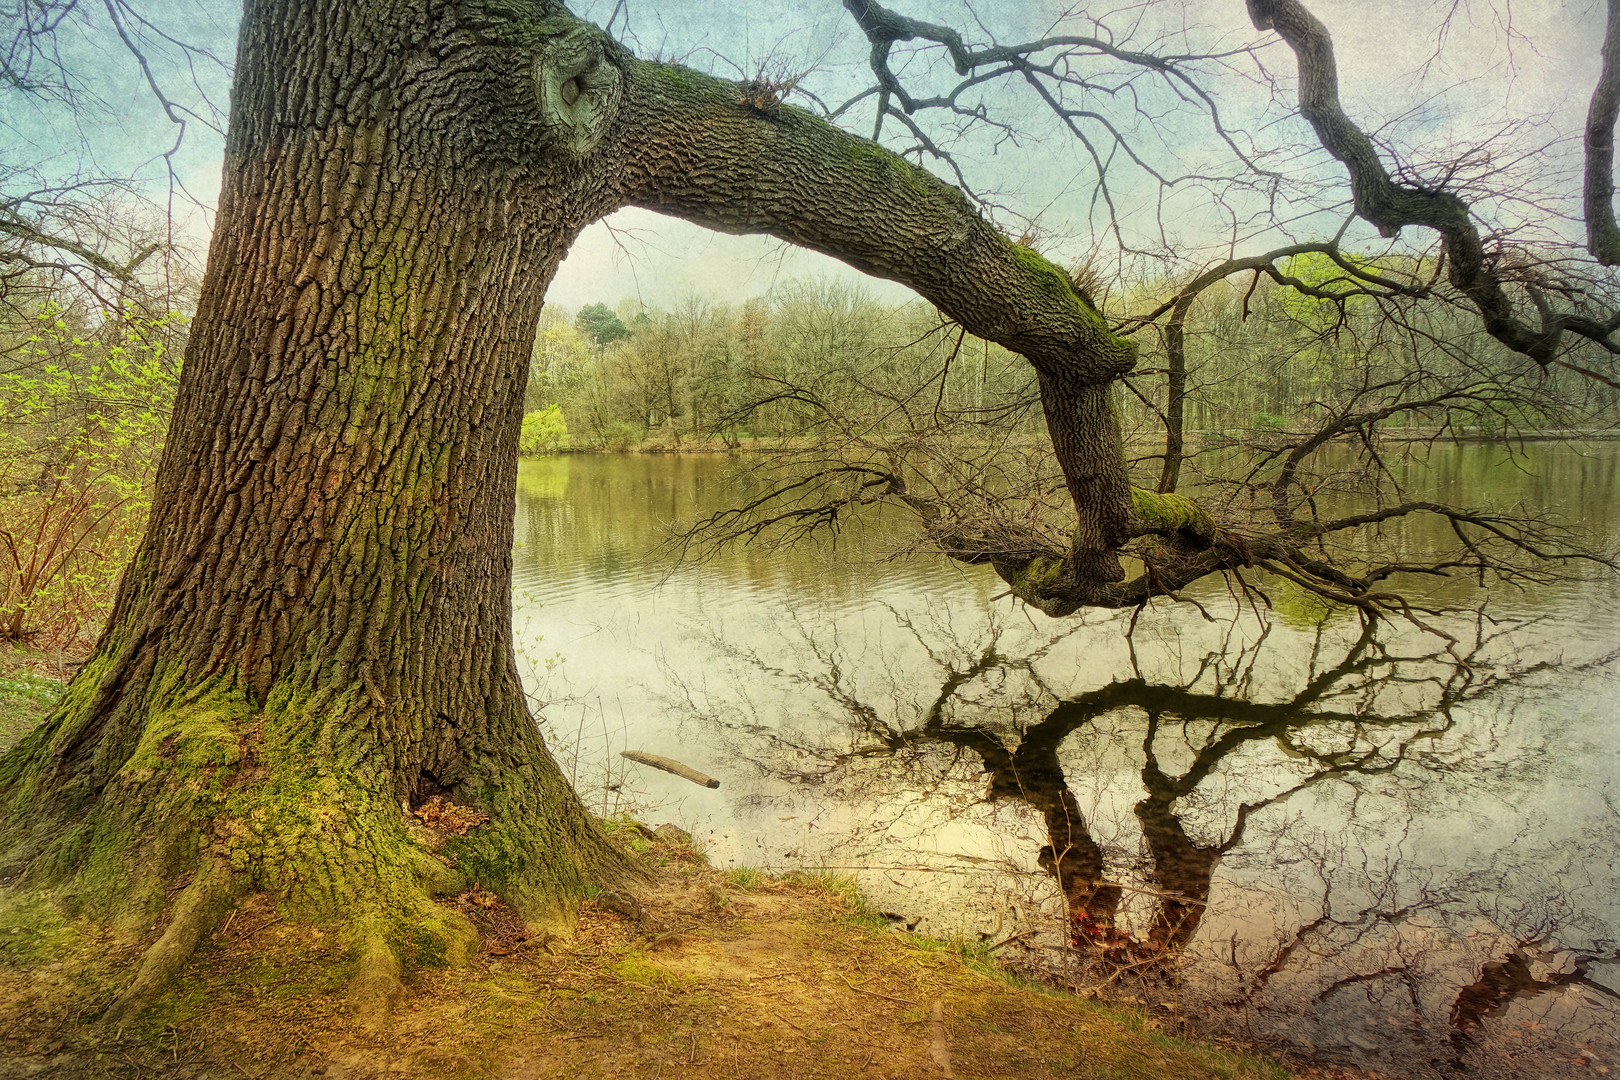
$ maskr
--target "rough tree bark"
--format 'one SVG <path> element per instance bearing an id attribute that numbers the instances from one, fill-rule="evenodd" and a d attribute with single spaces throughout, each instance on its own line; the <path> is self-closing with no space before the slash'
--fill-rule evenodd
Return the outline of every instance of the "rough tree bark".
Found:
<path id="1" fill-rule="evenodd" d="M 12 904 L 45 896 L 67 912 L 112 922 L 147 946 L 109 1020 L 134 1014 L 166 983 L 241 894 L 268 891 L 288 917 L 344 924 L 360 960 L 355 992 L 373 1007 L 397 993 L 400 957 L 425 936 L 451 955 L 469 929 L 434 898 L 479 882 L 534 919 L 565 905 L 589 883 L 633 873 L 562 780 L 527 711 L 513 659 L 509 598 L 517 442 L 530 345 L 547 284 L 580 228 L 631 202 L 731 231 L 769 232 L 913 286 L 975 332 L 1013 347 L 1037 365 L 1080 524 L 1065 576 L 1112 581 L 1132 511 L 1107 387 L 1133 360 L 1059 270 L 985 224 L 957 191 L 891 154 L 776 101 L 771 93 L 640 60 L 549 1 L 248 0 L 243 20 L 219 216 L 148 534 L 124 578 L 108 629 L 58 709 L 0 764 L 0 876 Z M 466 827 L 440 851 L 407 811 L 436 796 L 464 806 Z"/>

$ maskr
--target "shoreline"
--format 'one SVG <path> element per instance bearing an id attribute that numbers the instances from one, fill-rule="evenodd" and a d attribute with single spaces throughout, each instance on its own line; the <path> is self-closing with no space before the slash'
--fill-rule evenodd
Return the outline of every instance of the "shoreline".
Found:
<path id="1" fill-rule="evenodd" d="M 619 447 L 593 446 L 565 447 L 543 452 L 519 454 L 521 461 L 580 455 L 766 455 L 793 452 L 815 448 L 807 443 L 790 445 L 791 437 L 783 437 L 729 446 L 701 437 L 692 437 L 690 444 L 673 446 L 651 439 Z M 1614 429 L 1581 429 L 1515 433 L 1510 436 L 1466 430 L 1461 433 L 1444 434 L 1433 430 L 1384 430 L 1379 433 L 1379 440 L 1400 444 L 1486 445 L 1490 444 L 1611 442 L 1620 441 L 1620 428 Z M 1288 434 L 1264 429 L 1238 432 L 1219 431 L 1195 433 L 1188 438 L 1188 454 L 1240 445 L 1245 435 L 1277 436 Z M 1149 457 L 1163 453 L 1162 441 L 1127 442 L 1127 449 L 1133 452 L 1150 451 Z M 1030 445 L 1050 446 L 1042 436 L 1030 435 Z M 1356 437 L 1347 433 L 1330 441 L 1354 442 Z"/>

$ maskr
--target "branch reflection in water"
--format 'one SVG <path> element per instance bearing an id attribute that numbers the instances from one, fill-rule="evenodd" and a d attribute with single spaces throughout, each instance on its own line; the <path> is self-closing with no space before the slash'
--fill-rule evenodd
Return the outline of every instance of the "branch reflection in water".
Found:
<path id="1" fill-rule="evenodd" d="M 1465 1066 L 1521 1075 L 1619 1058 L 1620 997 L 1597 973 L 1616 961 L 1611 844 L 1600 821 L 1546 849 L 1529 843 L 1474 845 L 1447 830 L 1479 830 L 1518 816 L 1524 797 L 1559 772 L 1560 730 L 1514 731 L 1513 704 L 1560 680 L 1613 679 L 1615 652 L 1572 661 L 1526 655 L 1526 627 L 1478 620 L 1458 656 L 1421 637 L 1351 620 L 1323 619 L 1299 642 L 1276 643 L 1268 620 L 1247 637 L 1232 623 L 1216 649 L 1190 657 L 1178 638 L 1130 643 L 1131 677 L 1067 696 L 1043 679 L 1043 660 L 1080 629 L 1057 630 L 1031 647 L 1008 650 L 1000 623 L 963 641 L 943 612 L 926 621 L 889 609 L 934 667 L 932 674 L 894 663 L 870 700 L 850 672 L 874 666 L 869 653 L 853 664 L 833 625 L 791 620 L 801 664 L 785 667 L 721 637 L 709 644 L 732 661 L 738 682 L 719 695 L 695 691 L 670 671 L 683 711 L 766 778 L 854 807 L 864 823 L 845 836 L 823 827 L 819 859 L 856 867 L 885 850 L 894 885 L 926 872 L 928 834 L 987 805 L 1018 804 L 1039 815 L 1039 849 L 1007 864 L 1042 870 L 1060 895 L 1059 918 L 1041 918 L 1033 893 L 976 936 L 1016 966 L 1092 994 L 1148 1004 L 1202 1031 L 1241 1028 L 1265 1041 L 1407 1070 Z M 842 728 L 785 728 L 738 704 L 761 677 L 816 688 Z M 1543 994 L 1522 1028 L 1485 1034 L 1486 1023 Z M 896 873 L 896 840 L 914 866 Z M 904 694 L 927 682 L 931 697 Z"/>

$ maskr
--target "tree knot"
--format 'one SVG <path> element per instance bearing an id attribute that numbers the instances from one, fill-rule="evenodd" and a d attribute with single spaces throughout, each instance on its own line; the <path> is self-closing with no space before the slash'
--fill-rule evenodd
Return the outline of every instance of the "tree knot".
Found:
<path id="1" fill-rule="evenodd" d="M 574 157 L 584 157 L 597 148 L 620 113 L 624 97 L 625 75 L 618 60 L 619 46 L 599 28 L 585 22 L 566 22 L 540 45 L 535 67 L 536 89 L 541 118 L 556 144 Z"/>

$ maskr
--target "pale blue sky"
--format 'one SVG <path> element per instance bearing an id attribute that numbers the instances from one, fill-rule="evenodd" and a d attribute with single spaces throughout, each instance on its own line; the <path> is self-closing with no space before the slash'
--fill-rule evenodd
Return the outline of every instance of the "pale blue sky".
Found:
<path id="1" fill-rule="evenodd" d="M 1465 1 L 1442 41 L 1438 19 L 1453 6 L 1448 0 L 1312 0 L 1312 8 L 1336 34 L 1346 107 L 1369 128 L 1380 128 L 1395 143 L 1439 158 L 1510 120 L 1525 125 L 1514 145 L 1538 148 L 1516 183 L 1543 183 L 1566 210 L 1578 193 L 1567 175 L 1575 163 L 1586 96 L 1597 69 L 1603 12 L 1597 0 Z M 632 209 L 586 232 L 564 265 L 550 297 L 565 306 L 630 297 L 665 305 L 692 291 L 732 299 L 766 292 L 780 279 L 816 274 L 859 277 L 830 260 L 761 238 L 728 238 Z M 628 40 L 641 54 L 669 56 L 722 75 L 751 72 L 762 62 L 817 66 L 809 82 L 830 103 L 861 85 L 866 44 L 837 0 L 796 3 L 696 0 L 659 4 L 629 0 Z M 70 33 L 62 41 L 64 59 L 82 75 L 87 100 L 100 105 L 73 116 L 8 93 L 0 94 L 0 129 L 9 144 L 0 161 L 52 173 L 137 172 L 161 195 L 168 175 L 161 155 L 174 133 L 116 42 Z M 1074 141 L 1061 135 L 1027 98 L 1016 114 L 1033 136 L 1016 148 L 968 138 L 958 149 L 971 181 L 1013 211 L 1041 218 L 1048 253 L 1063 261 L 1083 256 L 1107 234 L 1093 201 L 1094 173 Z M 1157 209 L 1151 186 L 1121 174 L 1116 200 L 1129 237 L 1165 232 L 1183 254 L 1213 251 L 1230 234 L 1206 189 L 1194 186 Z M 1169 113 L 1155 123 L 1138 123 L 1137 138 L 1156 165 L 1220 173 L 1233 169 L 1231 157 L 1194 117 Z M 1198 42 L 1228 46 L 1256 40 L 1240 0 L 1188 0 L 1155 4 L 1136 30 L 1144 40 L 1193 19 Z M 237 10 L 221 0 L 153 0 L 138 7 L 154 24 L 230 59 Z M 1260 88 L 1233 75 L 1215 85 L 1229 123 L 1251 125 L 1261 147 L 1300 144 L 1307 134 L 1301 120 L 1281 114 Z M 220 139 L 195 121 L 173 165 L 184 187 L 206 209 L 218 193 Z M 1041 33 L 1055 4 L 988 0 L 974 6 L 980 18 L 1003 42 Z M 899 11 L 957 26 L 972 38 L 973 22 L 961 0 L 890 0 Z M 152 43 L 164 87 L 186 106 L 209 113 L 184 70 Z M 1281 160 L 1279 168 L 1306 179 L 1338 176 L 1319 152 L 1304 160 Z M 228 75 L 203 61 L 196 69 L 207 99 L 224 108 Z M 174 204 L 182 229 L 200 238 L 208 229 L 207 212 L 180 199 Z M 612 0 L 591 0 L 574 5 L 579 15 L 601 21 L 615 8 Z M 1274 44 L 1262 56 L 1270 69 L 1291 72 L 1291 56 Z M 1252 251 L 1269 238 L 1239 224 L 1240 245 Z M 904 296 L 898 285 L 871 283 L 880 296 Z M 1321 218 L 1301 228 L 1319 234 L 1332 228 Z M 1512 161 L 1499 148 L 1487 169 Z M 869 130 L 869 111 L 854 128 Z"/>

